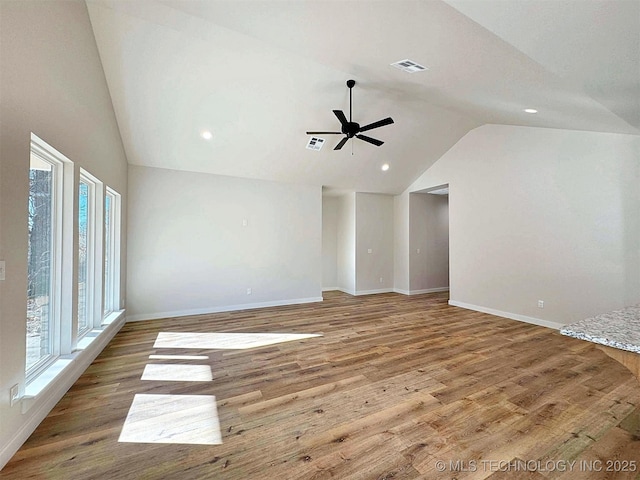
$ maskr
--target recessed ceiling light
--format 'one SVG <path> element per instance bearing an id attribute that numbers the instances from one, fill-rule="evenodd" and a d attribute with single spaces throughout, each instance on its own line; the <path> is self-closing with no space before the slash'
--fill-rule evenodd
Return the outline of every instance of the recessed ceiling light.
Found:
<path id="1" fill-rule="evenodd" d="M 385 171 L 389 170 L 390 167 L 388 163 L 386 163 L 382 165 L 381 168 L 382 171 Z"/>
<path id="2" fill-rule="evenodd" d="M 207 130 L 206 130 L 201 133 L 202 138 L 206 139 L 204 140 L 208 140 L 212 139 L 213 136 L 211 132 Z"/>
<path id="3" fill-rule="evenodd" d="M 525 110 L 524 108 L 524 112 L 532 114 L 534 114 L 538 113 L 538 110 L 530 108 L 526 108 Z"/>

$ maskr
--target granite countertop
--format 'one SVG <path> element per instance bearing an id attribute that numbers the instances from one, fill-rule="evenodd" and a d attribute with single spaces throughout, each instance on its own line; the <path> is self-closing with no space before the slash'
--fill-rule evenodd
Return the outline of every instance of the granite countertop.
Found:
<path id="1" fill-rule="evenodd" d="M 611 347 L 638 353 L 640 354 L 640 304 L 637 305 L 599 315 L 570 324 L 561 328 L 560 333 L 575 338 L 589 341 Z"/>

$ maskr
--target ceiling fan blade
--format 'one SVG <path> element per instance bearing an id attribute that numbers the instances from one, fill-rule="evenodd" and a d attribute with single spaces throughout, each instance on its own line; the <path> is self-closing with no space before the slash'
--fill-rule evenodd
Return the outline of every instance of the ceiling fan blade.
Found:
<path id="1" fill-rule="evenodd" d="M 311 135 L 331 134 L 338 134 L 342 135 L 344 133 L 340 132 L 306 132 L 306 134 Z"/>
<path id="2" fill-rule="evenodd" d="M 346 125 L 348 122 L 344 113 L 340 110 L 333 110 L 333 112 L 336 116 L 342 125 Z"/>
<path id="3" fill-rule="evenodd" d="M 334 150 L 338 150 L 342 149 L 342 148 L 346 143 L 348 141 L 349 137 L 345 136 L 336 146 L 334 149 Z"/>
<path id="4" fill-rule="evenodd" d="M 361 132 L 369 130 L 395 123 L 391 117 L 387 117 L 387 118 L 378 121 L 364 126 L 360 128 L 360 132 Z"/>
<path id="5" fill-rule="evenodd" d="M 356 137 L 364 141 L 372 144 L 377 146 L 381 146 L 384 142 L 367 136 L 358 134 Z"/>

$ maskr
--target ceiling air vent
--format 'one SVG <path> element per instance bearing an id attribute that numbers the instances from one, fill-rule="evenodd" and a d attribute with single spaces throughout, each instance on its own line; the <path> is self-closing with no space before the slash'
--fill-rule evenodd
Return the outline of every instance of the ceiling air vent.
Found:
<path id="1" fill-rule="evenodd" d="M 319 151 L 322 147 L 324 143 L 324 139 L 316 137 L 311 137 L 306 147 L 308 149 Z"/>
<path id="2" fill-rule="evenodd" d="M 410 60 L 406 59 L 390 64 L 393 66 L 402 70 L 410 73 L 414 73 L 426 70 L 428 70 L 428 68 Z"/>

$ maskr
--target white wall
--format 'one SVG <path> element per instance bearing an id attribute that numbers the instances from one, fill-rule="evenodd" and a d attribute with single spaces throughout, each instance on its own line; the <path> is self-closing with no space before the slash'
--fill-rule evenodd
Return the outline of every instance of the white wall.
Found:
<path id="1" fill-rule="evenodd" d="M 402 194 L 394 196 L 394 291 L 408 295 L 410 288 L 410 265 L 409 260 L 410 256 L 409 241 L 410 224 L 409 217 L 409 205 L 410 193 L 407 191 Z"/>
<path id="2" fill-rule="evenodd" d="M 131 320 L 173 316 L 321 300 L 322 263 L 321 252 L 322 205 L 321 187 L 296 185 L 145 167 L 129 166 L 129 204 L 128 309 L 127 318 Z"/>
<path id="3" fill-rule="evenodd" d="M 449 285 L 449 271 L 448 196 L 423 193 L 411 193 L 410 198 L 410 292 L 414 293 L 447 289 Z"/>
<path id="4" fill-rule="evenodd" d="M 337 289 L 337 232 L 338 208 L 338 200 L 336 197 L 324 196 L 322 200 L 322 283 L 323 289 L 332 290 Z"/>
<path id="5" fill-rule="evenodd" d="M 555 325 L 564 324 L 640 301 L 640 136 L 493 125 L 486 125 L 470 132 L 415 182 L 407 191 L 413 192 L 448 183 L 450 188 L 449 208 L 450 220 L 450 299 L 455 303 L 527 320 L 542 320 Z M 544 300 L 544 309 L 537 308 L 537 300 Z"/>
<path id="6" fill-rule="evenodd" d="M 338 288 L 343 291 L 350 294 L 355 294 L 356 286 L 356 261 L 355 256 L 356 252 L 355 248 L 356 236 L 355 213 L 355 193 L 349 193 L 341 196 L 337 198 L 338 205 L 337 212 L 337 276 Z"/>
<path id="7" fill-rule="evenodd" d="M 382 291 L 391 291 L 393 287 L 393 251 L 394 209 L 393 196 L 380 194 L 356 193 L 355 200 L 355 213 L 356 235 L 355 249 L 356 289 L 356 294 L 375 293 Z"/>
<path id="8" fill-rule="evenodd" d="M 81 1 L 50 2 L 46 1 L 1 1 L 0 6 L 0 173 L 0 258 L 6 260 L 6 280 L 0 284 L 0 468 L 65 392 L 57 391 L 45 398 L 38 398 L 27 413 L 23 415 L 19 403 L 11 408 L 9 400 L 9 388 L 17 383 L 24 392 L 27 265 L 27 225 L 28 177 L 30 158 L 30 136 L 32 132 L 74 161 L 77 175 L 80 166 L 123 195 L 123 205 L 126 201 L 127 177 L 126 160 L 85 4 Z M 70 384 L 75 380 L 62 375 L 61 384 Z M 123 211 L 123 235 L 126 230 L 126 215 Z M 126 256 L 126 243 L 122 242 L 122 256 Z"/>

